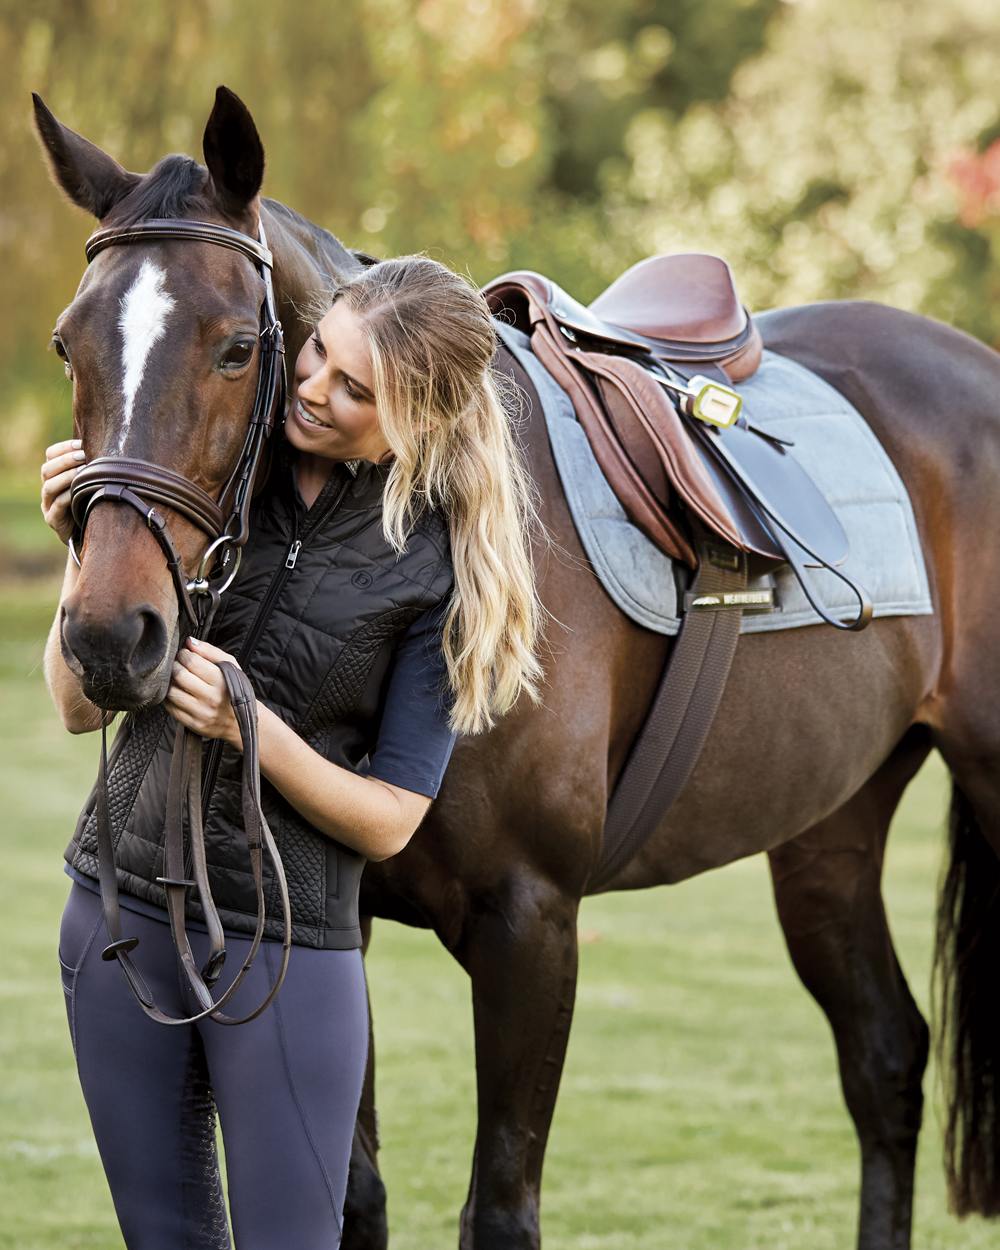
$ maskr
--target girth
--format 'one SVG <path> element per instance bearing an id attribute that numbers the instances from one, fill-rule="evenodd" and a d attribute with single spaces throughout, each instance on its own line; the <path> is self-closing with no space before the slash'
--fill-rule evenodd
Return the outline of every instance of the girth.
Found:
<path id="1" fill-rule="evenodd" d="M 270 1004 L 284 980 L 291 948 L 291 920 L 288 891 L 280 855 L 261 806 L 256 700 L 249 679 L 234 663 L 220 664 L 243 744 L 242 813 L 257 901 L 255 934 L 244 963 L 223 992 L 214 1000 L 210 987 L 218 980 L 225 957 L 224 933 L 209 884 L 202 823 L 201 792 L 202 737 L 177 724 L 165 812 L 163 889 L 178 958 L 200 1010 L 185 1018 L 172 1017 L 158 1007 L 131 956 L 139 939 L 123 937 L 114 854 L 115 840 L 109 812 L 107 730 L 104 725 L 95 811 L 100 889 L 109 943 L 102 958 L 117 960 L 144 1013 L 159 1023 L 177 1026 L 210 1017 L 223 1024 L 240 1024 L 255 1018 Z M 141 514 L 163 551 L 189 631 L 204 638 L 223 594 L 237 573 L 241 551 L 249 535 L 249 505 L 264 446 L 286 401 L 283 332 L 277 316 L 272 279 L 273 259 L 260 223 L 260 241 L 224 225 L 181 219 L 158 219 L 95 232 L 86 244 L 88 262 L 108 246 L 141 242 L 182 240 L 213 243 L 239 252 L 259 267 L 264 285 L 259 337 L 260 366 L 254 404 L 241 454 L 218 500 L 175 471 L 131 456 L 98 456 L 78 472 L 70 491 L 76 531 L 69 548 L 78 565 L 77 547 L 95 505 L 109 501 L 130 506 Z M 221 1011 L 245 978 L 259 949 L 266 921 L 262 852 L 270 856 L 283 912 L 282 957 L 277 975 L 262 1002 L 238 1019 Z M 160 508 L 169 508 L 202 531 L 208 539 L 195 576 L 189 579 Z M 189 888 L 196 889 L 209 933 L 210 955 L 204 969 L 197 966 L 186 930 L 186 897 Z M 192 878 L 185 876 L 185 812 Z"/>

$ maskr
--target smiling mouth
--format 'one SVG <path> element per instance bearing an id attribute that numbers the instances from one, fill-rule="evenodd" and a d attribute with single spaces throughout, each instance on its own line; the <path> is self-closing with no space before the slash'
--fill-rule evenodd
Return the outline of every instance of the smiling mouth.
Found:
<path id="1" fill-rule="evenodd" d="M 331 429 L 330 425 L 317 419 L 304 408 L 300 401 L 297 400 L 295 406 L 297 415 L 307 424 L 320 428 Z"/>

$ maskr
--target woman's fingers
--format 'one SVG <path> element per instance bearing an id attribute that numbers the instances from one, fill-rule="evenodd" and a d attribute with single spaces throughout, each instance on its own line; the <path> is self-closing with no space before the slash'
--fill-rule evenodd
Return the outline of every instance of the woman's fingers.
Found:
<path id="1" fill-rule="evenodd" d="M 44 481 L 63 471 L 80 467 L 87 457 L 83 449 L 74 449 L 67 452 L 60 453 L 50 458 L 48 457 L 41 467 L 41 477 Z"/>
<path id="2" fill-rule="evenodd" d="M 48 479 L 43 482 L 41 493 L 43 502 L 49 502 L 56 499 L 71 486 L 73 480 L 78 472 L 78 468 L 73 468 Z"/>
<path id="3" fill-rule="evenodd" d="M 181 688 L 174 682 L 171 686 L 164 700 L 164 705 L 185 712 L 192 720 L 202 707 L 202 701 L 195 695 Z"/>
<path id="4" fill-rule="evenodd" d="M 47 459 L 60 455 L 71 450 L 78 450 L 82 448 L 82 440 L 77 438 L 61 440 L 51 445 L 45 449 L 45 454 Z"/>
<path id="5" fill-rule="evenodd" d="M 204 702 L 210 702 L 214 707 L 218 704 L 220 691 L 216 684 L 205 680 L 180 663 L 175 662 L 172 671 L 172 686 L 182 690 Z"/>
<path id="6" fill-rule="evenodd" d="M 63 542 L 67 542 L 72 531 L 73 524 L 70 512 L 70 486 L 86 459 L 79 440 L 65 440 L 46 448 L 46 460 L 41 467 L 41 508 L 44 520 L 56 533 Z"/>
<path id="7" fill-rule="evenodd" d="M 172 667 L 171 682 L 164 703 L 169 713 L 184 726 L 207 738 L 219 738 L 231 742 L 238 730 L 232 709 L 228 704 L 222 676 L 217 666 L 210 665 L 215 675 L 212 681 L 206 681 L 176 660 Z"/>
<path id="8" fill-rule="evenodd" d="M 238 663 L 232 655 L 206 641 L 189 637 L 188 646 L 195 649 L 195 654 L 216 664 L 227 661 L 239 667 Z"/>
<path id="9" fill-rule="evenodd" d="M 182 647 L 177 654 L 177 661 L 204 681 L 221 689 L 224 685 L 224 679 L 217 663 L 211 661 L 187 647 Z"/>

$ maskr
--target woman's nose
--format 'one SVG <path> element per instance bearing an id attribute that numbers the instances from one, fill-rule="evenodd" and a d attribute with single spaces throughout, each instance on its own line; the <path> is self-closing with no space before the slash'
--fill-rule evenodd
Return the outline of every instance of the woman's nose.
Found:
<path id="1" fill-rule="evenodd" d="M 298 384 L 298 395 L 307 402 L 319 405 L 325 404 L 327 396 L 325 388 L 322 384 L 322 372 L 309 375 Z"/>

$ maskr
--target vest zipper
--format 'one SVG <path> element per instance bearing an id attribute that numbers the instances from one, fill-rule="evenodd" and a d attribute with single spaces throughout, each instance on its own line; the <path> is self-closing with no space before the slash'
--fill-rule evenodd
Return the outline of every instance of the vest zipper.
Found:
<path id="1" fill-rule="evenodd" d="M 314 518 L 307 512 L 300 539 L 298 512 L 294 514 L 292 540 L 283 563 L 276 571 L 254 618 L 242 646 L 234 657 L 243 668 L 252 655 L 275 602 L 295 568 L 299 554 L 307 538 L 317 530 L 338 508 L 351 483 L 348 479 L 337 492 L 335 498 Z M 224 744 L 218 739 L 211 742 L 205 760 L 202 789 L 202 803 L 203 821 L 207 821 L 208 810 Z"/>

